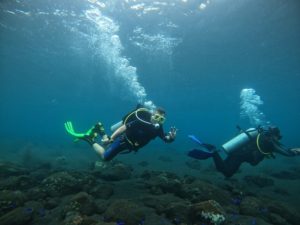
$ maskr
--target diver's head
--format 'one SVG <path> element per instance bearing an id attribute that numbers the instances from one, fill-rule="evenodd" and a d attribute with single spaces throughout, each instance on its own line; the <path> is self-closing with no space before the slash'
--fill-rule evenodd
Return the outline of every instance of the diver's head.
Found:
<path id="1" fill-rule="evenodd" d="M 157 124 L 162 125 L 165 121 L 166 117 L 165 119 L 165 110 L 162 108 L 158 107 L 158 109 L 157 107 L 153 113 L 152 112 L 151 119 L 151 123 L 153 124 Z"/>
<path id="2" fill-rule="evenodd" d="M 282 137 L 280 131 L 280 129 L 276 126 L 270 126 L 268 129 L 267 133 L 271 136 L 277 139 L 278 140 L 280 140 Z"/>

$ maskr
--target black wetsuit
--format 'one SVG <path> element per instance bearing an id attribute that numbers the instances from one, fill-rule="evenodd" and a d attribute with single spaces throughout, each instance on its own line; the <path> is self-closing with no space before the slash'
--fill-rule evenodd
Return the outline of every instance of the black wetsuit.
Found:
<path id="1" fill-rule="evenodd" d="M 116 156 L 119 153 L 127 151 L 136 151 L 144 146 L 157 137 L 159 137 L 166 142 L 172 142 L 172 139 L 167 139 L 163 129 L 163 126 L 158 124 L 156 126 L 150 122 L 151 120 L 151 112 L 144 110 L 146 111 L 138 111 L 137 115 L 133 112 L 129 119 L 124 119 L 123 121 L 126 127 L 125 133 L 120 135 L 110 146 L 104 153 L 104 160 L 110 160 Z"/>
<path id="2" fill-rule="evenodd" d="M 224 161 L 216 151 L 213 155 L 213 159 L 217 170 L 227 177 L 231 177 L 232 175 L 236 173 L 242 163 L 246 162 L 254 166 L 260 163 L 266 156 L 266 155 L 260 152 L 256 144 L 256 139 L 252 139 L 249 143 L 238 150 L 229 154 Z M 296 154 L 285 147 L 277 141 L 269 137 L 262 135 L 260 144 L 262 149 L 266 152 L 272 153 L 268 155 L 273 157 L 273 153 L 279 153 L 286 156 L 295 156 Z"/>
<path id="3" fill-rule="evenodd" d="M 143 147 L 144 146 L 157 137 L 164 139 L 164 134 L 163 130 L 161 126 L 157 128 L 156 129 L 154 125 L 146 124 L 137 120 L 126 124 L 126 136 L 129 142 L 133 145 L 132 149 L 136 150 Z"/>

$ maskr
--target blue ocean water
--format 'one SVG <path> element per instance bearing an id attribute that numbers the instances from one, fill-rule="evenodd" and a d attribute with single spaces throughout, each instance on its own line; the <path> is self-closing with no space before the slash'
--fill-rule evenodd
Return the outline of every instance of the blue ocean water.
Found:
<path id="1" fill-rule="evenodd" d="M 29 143 L 45 146 L 44 150 L 37 150 L 41 154 L 62 149 L 71 149 L 76 155 L 76 147 L 65 131 L 62 123 L 70 119 L 79 131 L 84 131 L 98 121 L 102 121 L 107 129 L 135 107 L 138 102 L 147 102 L 165 108 L 167 112 L 166 131 L 172 126 L 179 128 L 177 141 L 170 145 L 166 145 L 158 140 L 145 147 L 145 151 L 153 148 L 166 149 L 165 154 L 172 155 L 177 154 L 180 160 L 185 160 L 185 152 L 194 146 L 187 138 L 187 134 L 195 134 L 205 141 L 220 145 L 237 133 L 235 126 L 239 124 L 245 128 L 251 126 L 249 118 L 241 117 L 241 91 L 246 88 L 253 88 L 264 103 L 258 105 L 260 113 L 263 113 L 265 120 L 280 127 L 284 137 L 283 142 L 289 146 L 300 146 L 298 131 L 300 124 L 300 84 L 300 5 L 298 0 L 283 1 L 221 0 L 131 1 L 65 0 L 61 1 L 45 0 L 2 0 L 0 4 L 0 106 L 1 142 L 6 143 L 15 143 L 16 150 Z M 136 158 L 143 160 L 144 154 L 128 156 L 128 159 Z M 83 149 L 89 146 L 79 144 Z M 97 157 L 91 152 L 91 157 Z"/>
<path id="2" fill-rule="evenodd" d="M 231 179 L 224 179 L 223 175 L 217 172 L 212 160 L 193 160 L 186 155 L 188 151 L 199 146 L 187 137 L 194 133 L 201 141 L 219 146 L 238 134 L 237 125 L 245 129 L 266 124 L 278 125 L 283 135 L 282 142 L 288 147 L 300 147 L 299 135 L 300 119 L 300 1 L 293 0 L 156 0 L 0 0 L 0 198 L 4 199 L 0 208 L 0 224 L 39 224 L 77 224 L 83 221 L 95 224 L 107 222 L 106 214 L 115 200 L 121 200 L 127 219 L 127 201 L 137 207 L 152 213 L 140 218 L 139 224 L 182 224 L 179 216 L 192 221 L 191 207 L 204 201 L 214 199 L 226 210 L 226 224 L 266 224 L 297 224 L 299 216 L 299 157 L 278 156 L 274 159 L 266 159 L 255 167 L 244 163 Z M 100 120 L 109 134 L 111 126 L 136 107 L 139 102 L 151 107 L 161 106 L 167 111 L 167 118 L 164 126 L 166 133 L 172 125 L 178 128 L 176 141 L 168 145 L 158 138 L 136 153 L 118 155 L 107 168 L 88 144 L 82 141 L 74 142 L 63 126 L 66 121 L 72 121 L 77 132 L 84 132 Z M 82 202 L 84 210 L 80 212 L 72 206 L 77 200 Z M 110 223 L 125 224 L 123 218 L 110 218 Z M 122 177 L 117 179 L 108 177 L 106 173 Z M 24 221 L 19 220 L 19 214 Z"/>

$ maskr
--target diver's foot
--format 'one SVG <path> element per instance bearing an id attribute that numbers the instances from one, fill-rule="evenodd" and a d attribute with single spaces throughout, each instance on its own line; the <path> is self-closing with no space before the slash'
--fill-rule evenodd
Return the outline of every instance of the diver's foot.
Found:
<path id="1" fill-rule="evenodd" d="M 97 133 L 93 132 L 92 133 L 88 135 L 83 135 L 85 136 L 78 138 L 81 140 L 83 140 L 90 144 L 91 146 L 95 143 L 97 142 L 95 140 L 97 136 Z"/>
<path id="2" fill-rule="evenodd" d="M 106 135 L 105 132 L 103 125 L 101 122 L 97 122 L 99 123 L 95 124 L 94 129 L 93 127 L 92 132 L 98 133 L 98 134 L 102 136 Z"/>
<path id="3" fill-rule="evenodd" d="M 213 152 L 211 153 L 217 152 L 217 149 L 214 145 L 210 144 L 203 143 L 202 146 L 206 148 L 208 151 Z"/>
<path id="4" fill-rule="evenodd" d="M 194 150 L 189 151 L 187 155 L 192 158 L 202 160 L 207 159 L 211 157 L 214 157 L 212 156 L 216 153 L 214 152 L 209 152 L 206 150 L 196 149 L 192 149 Z"/>

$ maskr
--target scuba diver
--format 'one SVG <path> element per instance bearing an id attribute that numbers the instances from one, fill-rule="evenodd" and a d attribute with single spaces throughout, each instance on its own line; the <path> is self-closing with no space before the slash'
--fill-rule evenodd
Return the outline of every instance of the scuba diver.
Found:
<path id="1" fill-rule="evenodd" d="M 136 152 L 141 148 L 157 137 L 159 137 L 169 144 L 175 140 L 177 129 L 173 126 L 168 133 L 164 133 L 163 124 L 165 121 L 165 111 L 161 108 L 156 108 L 153 112 L 148 109 L 138 105 L 136 109 L 128 114 L 118 123 L 111 127 L 112 130 L 117 127 L 110 137 L 106 134 L 102 124 L 98 123 L 85 133 L 76 133 L 71 122 L 66 122 L 65 125 L 66 131 L 78 140 L 83 140 L 89 143 L 97 153 L 101 156 L 103 160 L 108 161 L 112 160 L 117 154 L 122 153 Z M 102 138 L 101 141 L 101 145 L 95 141 L 99 134 Z"/>
<path id="2" fill-rule="evenodd" d="M 200 140 L 193 135 L 188 136 L 202 147 L 199 149 L 194 149 L 188 152 L 188 156 L 197 159 L 206 159 L 212 157 L 215 164 L 217 170 L 222 173 L 226 177 L 231 177 L 237 172 L 239 168 L 242 163 L 246 162 L 254 166 L 258 164 L 265 158 L 275 158 L 274 153 L 278 153 L 285 156 L 295 156 L 300 154 L 300 148 L 287 148 L 278 141 L 282 138 L 279 128 L 274 126 L 263 126 L 265 127 L 251 128 L 247 129 L 249 130 L 244 131 L 238 127 L 241 133 L 229 141 L 222 145 L 221 150 L 217 149 L 215 146 L 201 142 Z M 222 149 L 227 155 L 226 159 L 224 161 L 219 154 Z"/>

